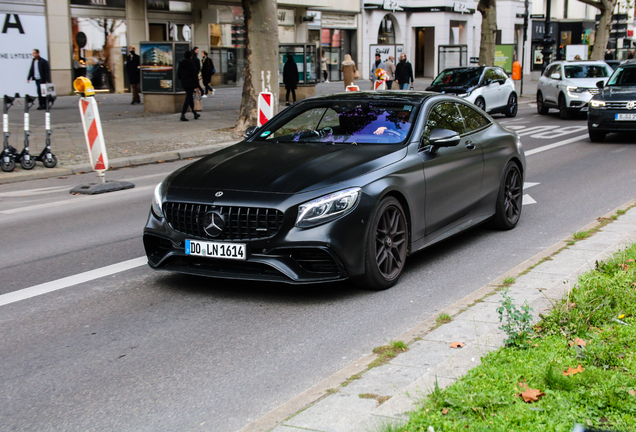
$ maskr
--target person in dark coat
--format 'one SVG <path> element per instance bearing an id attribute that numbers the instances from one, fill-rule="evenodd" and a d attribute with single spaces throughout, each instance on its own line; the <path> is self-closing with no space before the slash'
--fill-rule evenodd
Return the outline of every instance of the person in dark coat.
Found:
<path id="1" fill-rule="evenodd" d="M 214 74 L 215 70 L 213 62 L 208 55 L 208 51 L 203 51 L 202 67 L 201 70 L 202 80 L 204 87 L 204 93 L 203 98 L 207 97 L 208 91 L 211 91 L 214 96 L 214 91 L 209 84 L 211 82 L 211 78 Z"/>
<path id="2" fill-rule="evenodd" d="M 195 46 L 192 51 L 192 61 L 194 65 L 197 77 L 197 86 L 196 86 L 203 95 L 204 92 L 199 83 L 199 79 L 201 71 L 201 62 L 198 57 L 199 48 Z"/>
<path id="3" fill-rule="evenodd" d="M 286 90 L 286 106 L 290 105 L 289 99 L 290 91 L 292 95 L 294 104 L 296 101 L 296 90 L 299 79 L 298 74 L 298 69 L 291 53 L 286 55 L 287 60 L 284 66 L 283 73 L 283 80 Z"/>
<path id="4" fill-rule="evenodd" d="M 135 47 L 130 45 L 129 52 L 126 62 L 126 68 L 133 97 L 131 104 L 141 103 L 140 98 L 140 57 L 135 52 Z"/>
<path id="5" fill-rule="evenodd" d="M 193 55 L 191 51 L 186 51 L 183 60 L 181 60 L 178 67 L 177 76 L 181 83 L 181 84 L 185 91 L 186 95 L 183 106 L 180 121 L 188 121 L 185 115 L 189 106 L 194 114 L 194 119 L 198 119 L 201 115 L 194 111 L 194 102 L 193 95 L 195 90 L 198 86 L 198 76 L 193 61 L 192 62 Z"/>
<path id="6" fill-rule="evenodd" d="M 33 79 L 36 83 L 37 92 L 39 105 L 37 109 L 42 110 L 46 109 L 46 98 L 42 96 L 41 91 L 40 84 L 45 83 L 50 83 L 51 81 L 49 64 L 47 60 L 41 57 L 38 49 L 34 49 L 32 52 L 33 58 L 27 79 L 27 84 Z"/>
<path id="7" fill-rule="evenodd" d="M 406 60 L 406 54 L 402 53 L 400 56 L 400 62 L 396 65 L 395 76 L 395 81 L 398 85 L 398 89 L 403 90 L 409 90 L 409 84 L 414 84 L 413 69 L 411 63 Z"/>

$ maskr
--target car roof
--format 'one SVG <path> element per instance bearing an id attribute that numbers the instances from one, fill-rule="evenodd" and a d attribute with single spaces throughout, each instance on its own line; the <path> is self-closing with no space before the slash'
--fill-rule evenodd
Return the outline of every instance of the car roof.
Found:
<path id="1" fill-rule="evenodd" d="M 305 100 L 318 101 L 322 100 L 331 101 L 358 100 L 367 101 L 377 101 L 380 97 L 382 101 L 402 102 L 411 103 L 421 103 L 433 96 L 439 96 L 440 94 L 436 92 L 432 92 L 384 90 L 385 91 L 362 91 L 344 92 L 323 96 L 316 96 Z"/>
<path id="2" fill-rule="evenodd" d="M 566 60 L 568 61 L 563 60 L 559 60 L 552 63 L 550 64 L 576 65 L 584 65 L 595 64 L 600 65 L 605 64 L 607 63 L 603 60 Z"/>

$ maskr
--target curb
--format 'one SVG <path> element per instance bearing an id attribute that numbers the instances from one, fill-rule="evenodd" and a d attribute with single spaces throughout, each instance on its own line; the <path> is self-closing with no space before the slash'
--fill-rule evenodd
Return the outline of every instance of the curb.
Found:
<path id="1" fill-rule="evenodd" d="M 239 430 L 239 432 L 268 432 L 283 424 L 285 420 L 314 405 L 329 395 L 327 389 L 337 387 L 354 374 L 367 372 L 367 365 L 378 357 L 374 354 L 370 354 L 356 360 L 352 363 L 309 389 L 276 408 L 257 420 Z M 558 242 L 520 264 L 472 293 L 398 336 L 392 339 L 402 341 L 409 345 L 438 327 L 436 319 L 440 314 L 444 313 L 454 317 L 467 310 L 476 303 L 496 292 L 506 278 L 518 276 L 526 270 L 534 267 L 546 258 L 559 253 L 567 246 L 572 236 L 568 237 Z M 578 231 L 585 231 L 596 227 L 601 223 L 599 219 L 610 218 L 620 210 L 625 210 L 636 205 L 636 199 L 633 199 L 616 208 L 583 227 Z"/>
<path id="2" fill-rule="evenodd" d="M 144 155 L 135 156 L 113 159 L 109 161 L 110 169 L 117 169 L 132 166 L 144 165 L 153 163 L 186 159 L 204 156 L 215 152 L 223 148 L 237 143 L 239 141 L 229 141 L 220 143 L 203 146 L 165 152 L 152 153 Z M 6 184 L 41 179 L 85 173 L 93 171 L 92 167 L 89 163 L 85 163 L 66 167 L 48 169 L 41 169 L 28 171 L 22 170 L 15 173 L 0 173 L 0 184 Z"/>

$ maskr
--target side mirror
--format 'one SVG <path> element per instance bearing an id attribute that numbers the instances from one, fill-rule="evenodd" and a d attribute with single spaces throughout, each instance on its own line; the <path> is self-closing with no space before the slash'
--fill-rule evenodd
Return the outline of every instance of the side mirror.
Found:
<path id="1" fill-rule="evenodd" d="M 491 82 L 491 79 L 485 79 L 482 84 L 483 86 L 487 86 L 491 84 L 492 80 Z"/>
<path id="2" fill-rule="evenodd" d="M 596 82 L 596 87 L 600 89 L 604 89 L 603 88 L 605 84 L 603 80 Z"/>
<path id="3" fill-rule="evenodd" d="M 550 75 L 550 77 L 551 79 L 560 80 L 561 78 L 560 74 L 558 73 L 554 73 Z"/>
<path id="4" fill-rule="evenodd" d="M 243 135 L 244 138 L 246 139 L 252 136 L 258 128 L 257 126 L 249 126 L 245 131 Z"/>
<path id="5" fill-rule="evenodd" d="M 505 80 L 504 79 L 500 79 L 496 81 L 501 85 L 504 85 L 505 84 Z"/>
<path id="6" fill-rule="evenodd" d="M 435 129 L 430 133 L 429 140 L 429 144 L 438 147 L 450 147 L 458 145 L 461 139 L 459 134 L 457 132 L 445 129 Z"/>

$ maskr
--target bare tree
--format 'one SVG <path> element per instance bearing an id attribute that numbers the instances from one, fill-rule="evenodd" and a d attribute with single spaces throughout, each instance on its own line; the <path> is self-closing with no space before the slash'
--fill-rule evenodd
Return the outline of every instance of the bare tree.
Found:
<path id="1" fill-rule="evenodd" d="M 479 65 L 494 66 L 495 54 L 495 47 L 497 28 L 497 21 L 496 0 L 479 0 L 477 10 L 482 14 L 481 34 L 479 58 Z"/>
<path id="2" fill-rule="evenodd" d="M 272 103 L 275 110 L 278 106 L 279 85 L 278 80 L 278 55 L 279 51 L 277 5 L 277 0 L 242 0 L 246 32 L 246 41 L 244 79 L 242 98 L 239 115 L 235 129 L 243 132 L 247 127 L 257 125 L 257 103 L 258 93 L 269 90 L 273 93 Z"/>
<path id="3" fill-rule="evenodd" d="M 612 16 L 618 0 L 578 0 L 584 3 L 592 6 L 596 8 L 601 12 L 601 16 L 596 35 L 594 44 L 590 58 L 593 60 L 603 60 L 611 30 L 612 20 Z"/>

